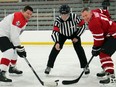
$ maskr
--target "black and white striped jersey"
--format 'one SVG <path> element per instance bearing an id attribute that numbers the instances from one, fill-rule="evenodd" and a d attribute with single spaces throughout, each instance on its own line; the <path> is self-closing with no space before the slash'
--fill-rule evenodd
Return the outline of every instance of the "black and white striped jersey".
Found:
<path id="1" fill-rule="evenodd" d="M 68 37 L 72 36 L 76 31 L 77 33 L 76 32 L 77 36 L 80 36 L 86 28 L 85 22 L 80 18 L 81 17 L 76 15 L 78 14 L 70 13 L 70 14 L 69 18 L 65 21 L 64 22 L 61 18 L 61 16 L 56 17 L 55 22 L 54 20 L 54 25 L 52 35 L 51 35 L 54 42 L 59 42 L 59 34 L 61 34 Z"/>

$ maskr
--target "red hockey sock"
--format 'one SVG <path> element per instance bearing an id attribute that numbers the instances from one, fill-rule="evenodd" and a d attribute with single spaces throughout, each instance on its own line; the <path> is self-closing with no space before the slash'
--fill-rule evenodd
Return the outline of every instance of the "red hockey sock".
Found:
<path id="1" fill-rule="evenodd" d="M 102 52 L 101 52 L 99 56 L 100 56 L 100 60 L 102 68 L 106 71 L 104 72 L 108 72 L 112 74 L 114 73 L 114 66 L 113 62 L 111 58 L 112 57 L 108 55 Z"/>

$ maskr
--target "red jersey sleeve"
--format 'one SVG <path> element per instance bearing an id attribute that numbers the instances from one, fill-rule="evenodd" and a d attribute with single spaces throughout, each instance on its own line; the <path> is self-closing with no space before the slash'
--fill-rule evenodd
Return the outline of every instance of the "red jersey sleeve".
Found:
<path id="1" fill-rule="evenodd" d="M 102 46 L 102 45 L 104 41 L 104 33 L 101 26 L 102 26 L 102 25 L 98 19 L 96 18 L 95 18 L 89 23 L 88 27 L 89 25 L 89 28 L 93 35 L 94 42 L 94 46 Z"/>
<path id="2" fill-rule="evenodd" d="M 78 26 L 81 26 L 85 24 L 84 20 L 83 20 L 79 22 Z"/>
<path id="3" fill-rule="evenodd" d="M 106 10 L 102 9 L 95 9 L 91 11 L 93 12 L 97 12 L 105 15 L 110 19 L 111 17 L 109 11 L 105 9 Z"/>

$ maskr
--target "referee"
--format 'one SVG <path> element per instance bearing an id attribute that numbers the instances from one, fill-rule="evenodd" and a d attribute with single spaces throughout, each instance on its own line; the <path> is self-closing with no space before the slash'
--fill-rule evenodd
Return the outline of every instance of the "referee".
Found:
<path id="1" fill-rule="evenodd" d="M 86 56 L 83 48 L 81 45 L 81 41 L 80 37 L 82 33 L 83 33 L 86 28 L 86 26 L 83 20 L 80 19 L 80 17 L 73 13 L 70 13 L 70 7 L 67 5 L 61 5 L 60 10 L 59 8 L 60 16 L 56 17 L 53 28 L 52 36 L 51 34 L 53 40 L 55 43 L 53 47 L 49 56 L 49 57 L 46 69 L 45 70 L 45 74 L 49 74 L 51 70 L 52 67 L 53 69 L 54 63 L 55 61 L 57 56 L 63 47 L 64 44 L 67 39 L 70 39 L 72 41 L 73 45 L 74 48 L 79 59 L 81 68 L 84 68 L 86 66 L 87 62 Z M 89 74 L 90 72 L 91 71 L 87 68 L 85 71 L 85 74 Z"/>

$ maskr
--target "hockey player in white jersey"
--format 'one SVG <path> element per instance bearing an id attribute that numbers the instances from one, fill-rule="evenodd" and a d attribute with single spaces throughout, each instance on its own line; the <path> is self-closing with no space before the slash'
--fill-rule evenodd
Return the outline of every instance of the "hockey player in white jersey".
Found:
<path id="1" fill-rule="evenodd" d="M 23 72 L 23 71 L 17 69 L 16 66 L 17 59 L 18 55 L 20 57 L 26 57 L 26 52 L 23 45 L 22 47 L 21 44 L 19 37 L 22 32 L 25 28 L 28 22 L 28 21 L 32 16 L 33 12 L 33 8 L 30 6 L 25 6 L 22 10 L 22 11 L 11 13 L 13 14 L 10 14 L 3 19 L 0 23 L 0 49 L 3 54 L 1 59 L 0 66 L 0 82 L 12 82 L 12 79 L 7 78 L 6 75 L 7 69 L 9 65 L 9 73 L 20 74 L 24 73 Z"/>

